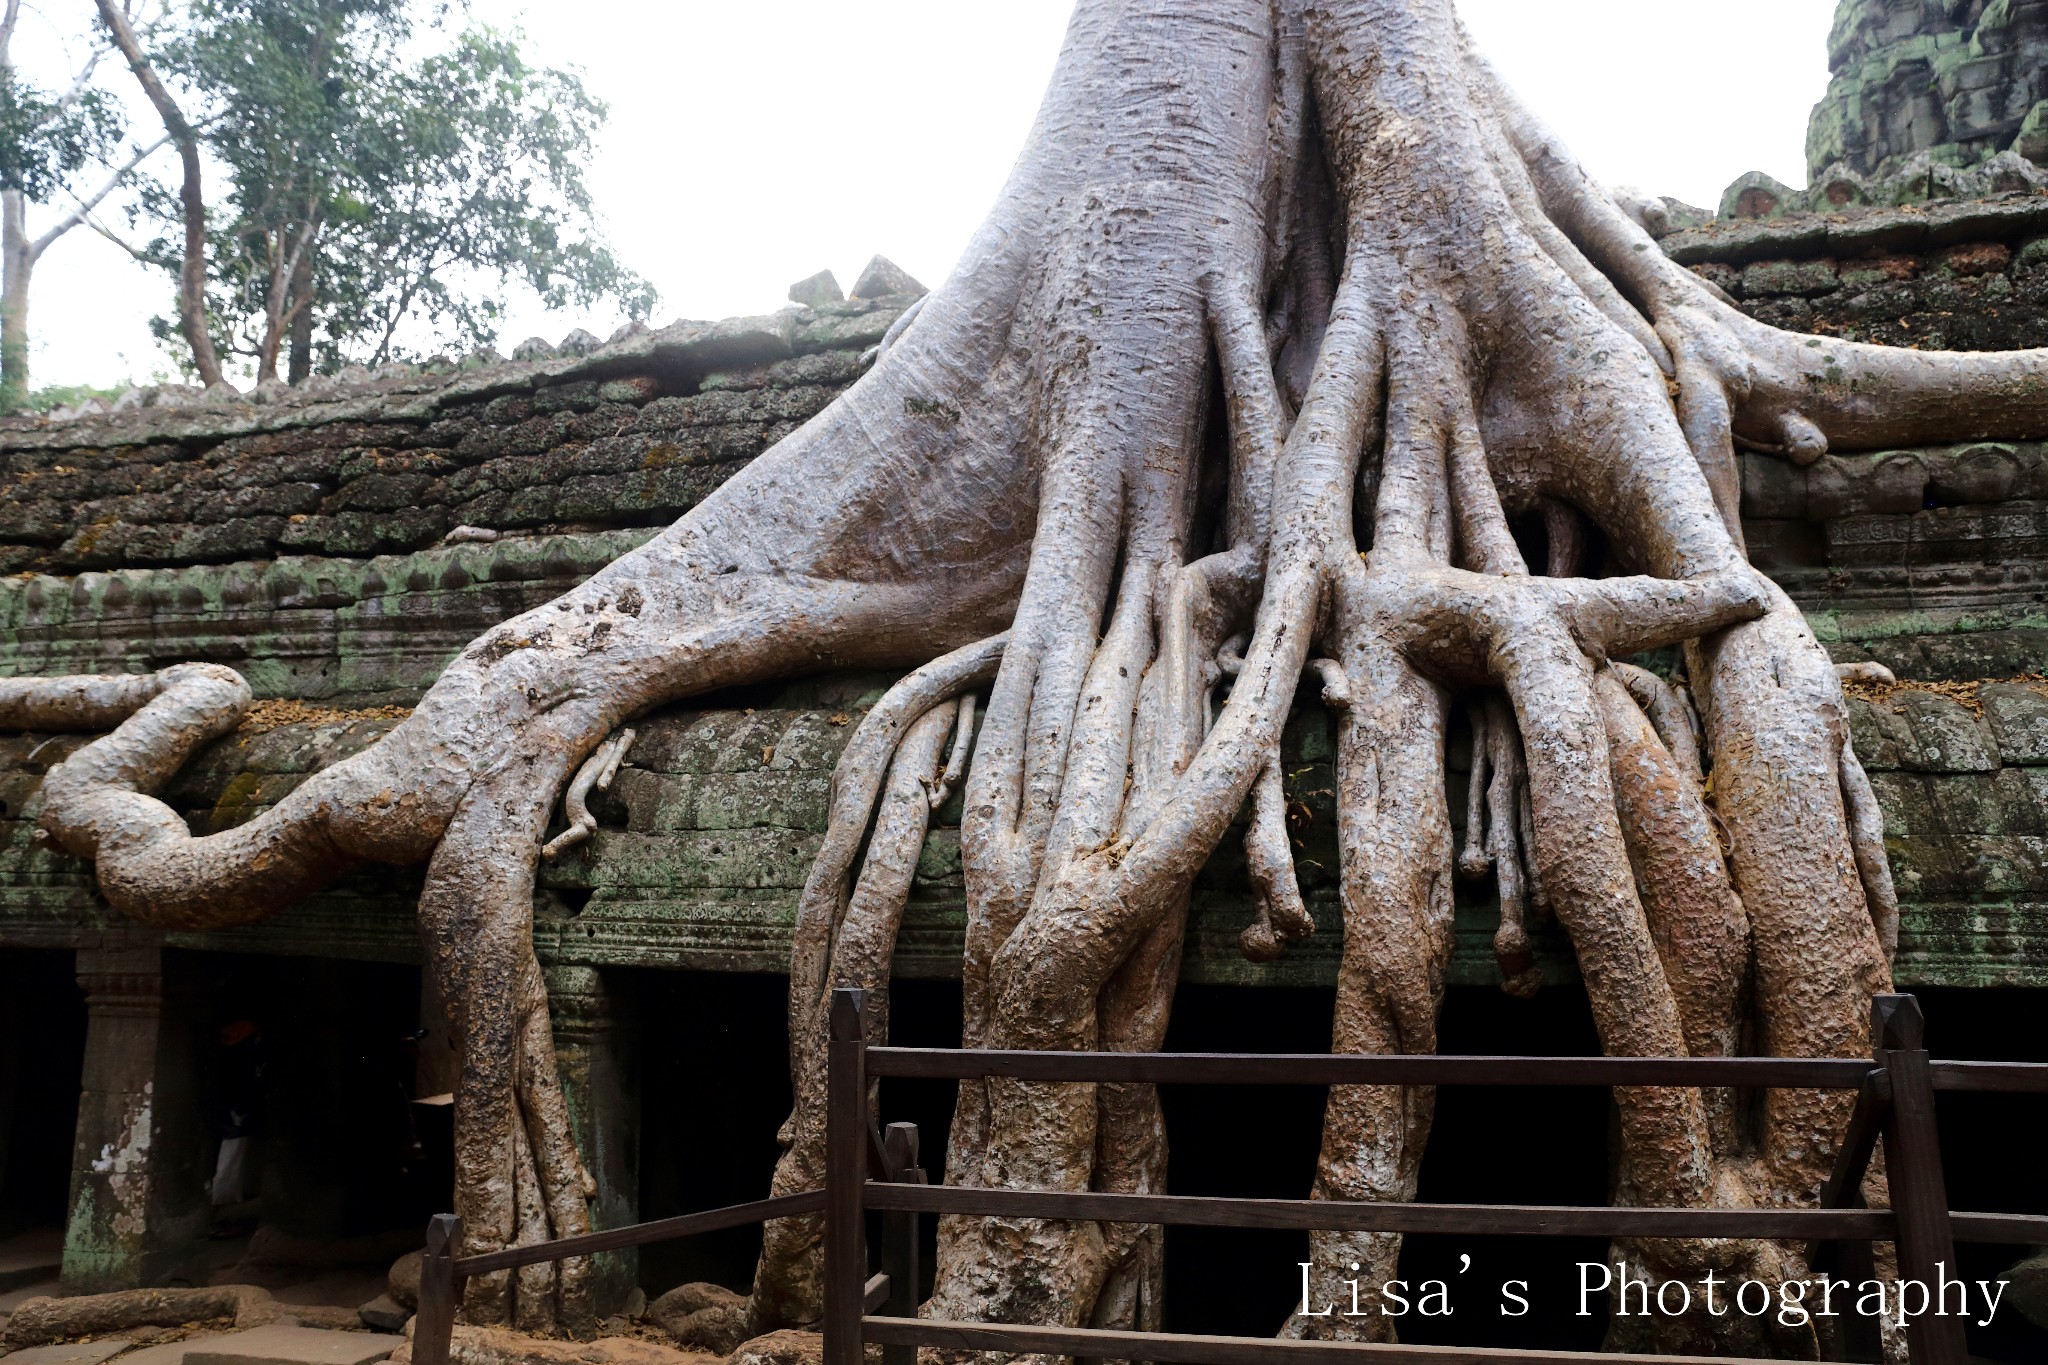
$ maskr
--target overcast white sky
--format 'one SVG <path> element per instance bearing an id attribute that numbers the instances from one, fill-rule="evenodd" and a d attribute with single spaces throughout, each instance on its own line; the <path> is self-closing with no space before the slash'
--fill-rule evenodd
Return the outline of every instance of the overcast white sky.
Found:
<path id="1" fill-rule="evenodd" d="M 827 267 L 849 286 L 870 255 L 884 253 L 929 285 L 942 280 L 1007 174 L 1051 70 L 1071 0 L 471 0 L 476 18 L 525 30 L 538 61 L 577 67 L 613 110 L 591 181 L 615 246 L 663 295 L 655 321 L 773 311 L 792 282 Z M 1805 119 L 1827 84 L 1824 44 L 1834 0 L 1458 0 L 1466 21 L 1523 97 L 1558 129 L 1599 177 L 1711 206 L 1736 175 L 1756 168 L 1801 186 Z M 170 282 L 81 230 L 54 246 L 37 272 L 31 315 L 36 383 L 145 381 L 171 367 L 148 333 L 147 318 L 168 308 Z M 606 336 L 617 317 L 550 316 L 534 307 L 514 315 L 498 343 L 503 351 L 532 333 L 556 339 L 578 324 Z M 92 9 L 84 0 L 42 0 L 44 40 Z"/>

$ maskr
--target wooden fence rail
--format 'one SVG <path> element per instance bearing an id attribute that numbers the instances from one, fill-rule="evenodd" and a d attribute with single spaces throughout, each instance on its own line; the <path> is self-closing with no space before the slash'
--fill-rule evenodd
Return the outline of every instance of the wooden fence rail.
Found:
<path id="1" fill-rule="evenodd" d="M 437 1215 L 428 1225 L 414 1333 L 413 1365 L 446 1365 L 462 1281 L 469 1277 L 540 1263 L 672 1240 L 820 1211 L 825 1205 L 825 1191 L 815 1190 L 588 1234 L 466 1256 L 455 1255 L 463 1236 L 462 1220 L 454 1215 Z"/>
<path id="2" fill-rule="evenodd" d="M 1917 1002 L 1908 995 L 1879 996 L 1872 1005 L 1872 1058 L 1611 1058 L 1066 1053 L 867 1047 L 863 992 L 840 991 L 833 1001 L 828 1104 L 824 1365 L 861 1365 L 865 1344 L 882 1344 L 887 1365 L 913 1365 L 919 1347 L 1213 1365 L 1525 1365 L 1680 1365 L 1696 1358 L 1557 1351 L 1313 1342 L 917 1319 L 915 1287 L 896 1284 L 890 1266 L 871 1278 L 864 1239 L 866 1214 L 882 1213 L 885 1242 L 913 1242 L 920 1214 L 1057 1219 L 1298 1230 L 1780 1239 L 1841 1247 L 1847 1270 L 1869 1266 L 1872 1241 L 1894 1242 L 1902 1277 L 1933 1283 L 1943 1268 L 1954 1272 L 1956 1240 L 2027 1244 L 2048 1239 L 2048 1216 L 1950 1212 L 1932 1108 L 1937 1090 L 2048 1093 L 2048 1065 L 1930 1061 Z M 882 1077 L 1213 1085 L 1722 1086 L 1855 1090 L 1858 1100 L 1821 1208 L 1767 1209 L 1474 1206 L 1037 1191 L 923 1185 L 921 1173 L 872 1155 L 882 1143 L 865 1111 L 870 1081 Z M 1962 1320 L 1925 1314 L 1909 1319 L 1906 1335 L 1913 1365 L 1967 1365 Z M 1892 1209 L 1863 1208 L 1863 1181 L 1879 1137 L 1885 1142 Z M 1846 1343 L 1858 1359 L 1878 1360 L 1875 1321 L 1852 1316 Z M 878 1298 L 895 1305 L 876 1315 Z"/>
<path id="3" fill-rule="evenodd" d="M 462 1280 L 474 1275 L 824 1211 L 824 1365 L 862 1365 L 864 1344 L 882 1345 L 885 1365 L 914 1365 L 918 1347 L 1215 1365 L 1705 1365 L 1705 1358 L 1556 1351 L 1311 1342 L 919 1319 L 919 1217 L 930 1214 L 1296 1230 L 1805 1240 L 1811 1256 L 1832 1245 L 1852 1279 L 1871 1278 L 1873 1241 L 1894 1242 L 1901 1277 L 1930 1283 L 1955 1263 L 1954 1243 L 2048 1244 L 2048 1216 L 1950 1211 L 1933 1113 L 1936 1092 L 2048 1093 L 2048 1065 L 1930 1060 L 1917 1001 L 1906 995 L 1879 996 L 1872 1005 L 1872 1058 L 1613 1058 L 1061 1053 L 878 1047 L 866 1045 L 865 992 L 838 991 L 831 1005 L 825 1188 L 550 1242 L 461 1255 L 461 1220 L 442 1214 L 429 1224 L 413 1350 L 414 1365 L 446 1365 Z M 1036 1191 L 929 1185 L 920 1164 L 916 1125 L 877 1126 L 867 1111 L 871 1080 L 883 1077 L 1228 1085 L 1709 1086 L 1855 1090 L 1858 1099 L 1819 1208 L 1757 1209 L 1454 1205 Z M 1924 1315 L 1908 1320 L 1907 1336 L 1912 1365 L 1968 1365 L 1960 1318 Z M 1863 1181 L 1882 1137 L 1892 1208 L 1864 1208 Z M 1876 1322 L 1853 1316 L 1843 1321 L 1852 1359 L 1878 1360 Z M 880 1270 L 871 1273 L 866 1220 L 881 1214 Z"/>

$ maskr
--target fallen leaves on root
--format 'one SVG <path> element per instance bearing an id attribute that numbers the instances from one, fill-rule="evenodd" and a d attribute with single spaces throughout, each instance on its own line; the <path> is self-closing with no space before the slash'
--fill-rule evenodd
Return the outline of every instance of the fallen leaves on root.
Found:
<path id="1" fill-rule="evenodd" d="M 2048 697 L 2048 675 L 2029 673 L 2009 677 L 1971 680 L 1922 680 L 1902 679 L 1891 682 L 1856 680 L 1844 680 L 1843 689 L 1848 696 L 1874 702 L 1887 702 L 1897 694 L 1907 691 L 1928 692 L 1956 702 L 1975 714 L 1984 714 L 1981 688 L 1992 685 L 2010 684 L 2028 686 Z"/>
<path id="2" fill-rule="evenodd" d="M 412 715 L 412 708 L 391 706 L 351 709 L 328 707 L 287 699 L 273 699 L 255 702 L 237 726 L 236 735 L 246 737 L 260 734 L 295 724 L 318 725 L 369 720 L 402 720 Z"/>

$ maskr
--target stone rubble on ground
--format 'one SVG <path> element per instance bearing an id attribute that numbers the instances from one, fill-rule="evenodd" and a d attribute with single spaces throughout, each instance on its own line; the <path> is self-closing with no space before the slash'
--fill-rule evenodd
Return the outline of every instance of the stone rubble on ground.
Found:
<path id="1" fill-rule="evenodd" d="M 822 1365 L 822 1337 L 815 1331 L 789 1329 L 773 1332 L 744 1342 L 733 1351 L 726 1365 Z M 882 1349 L 878 1344 L 869 1343 L 864 1346 L 863 1357 L 864 1365 L 878 1365 L 882 1359 Z"/>
<path id="2" fill-rule="evenodd" d="M 156 1344 L 146 1344 L 113 1358 L 120 1365 L 184 1365 L 185 1355 L 199 1344 L 229 1334 L 217 1332 L 199 1332 Z"/>
<path id="3" fill-rule="evenodd" d="M 423 1250 L 414 1250 L 400 1256 L 393 1261 L 387 1274 L 387 1295 L 400 1306 L 410 1312 L 417 1309 L 424 1254 Z"/>

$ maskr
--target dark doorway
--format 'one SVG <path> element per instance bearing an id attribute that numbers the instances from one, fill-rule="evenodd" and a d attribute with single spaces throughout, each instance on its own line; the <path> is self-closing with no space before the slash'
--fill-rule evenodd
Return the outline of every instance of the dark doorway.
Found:
<path id="1" fill-rule="evenodd" d="M 0 1239 L 31 1231 L 61 1228 L 66 1219 L 87 1023 L 85 1001 L 75 976 L 75 955 L 69 950 L 0 949 Z"/>
<path id="2" fill-rule="evenodd" d="M 386 1243 L 417 1245 L 427 1219 L 452 1204 L 446 1154 L 419 1124 L 414 1092 L 420 1009 L 420 973 L 408 965 L 311 958 L 196 953 L 180 955 L 208 983 L 193 1011 L 196 1063 L 213 1152 L 232 1137 L 246 1137 L 248 1156 L 240 1190 L 216 1188 L 216 1220 L 252 1223 L 264 1229 L 257 1251 L 318 1262 L 323 1244 L 352 1260 L 387 1260 Z"/>

